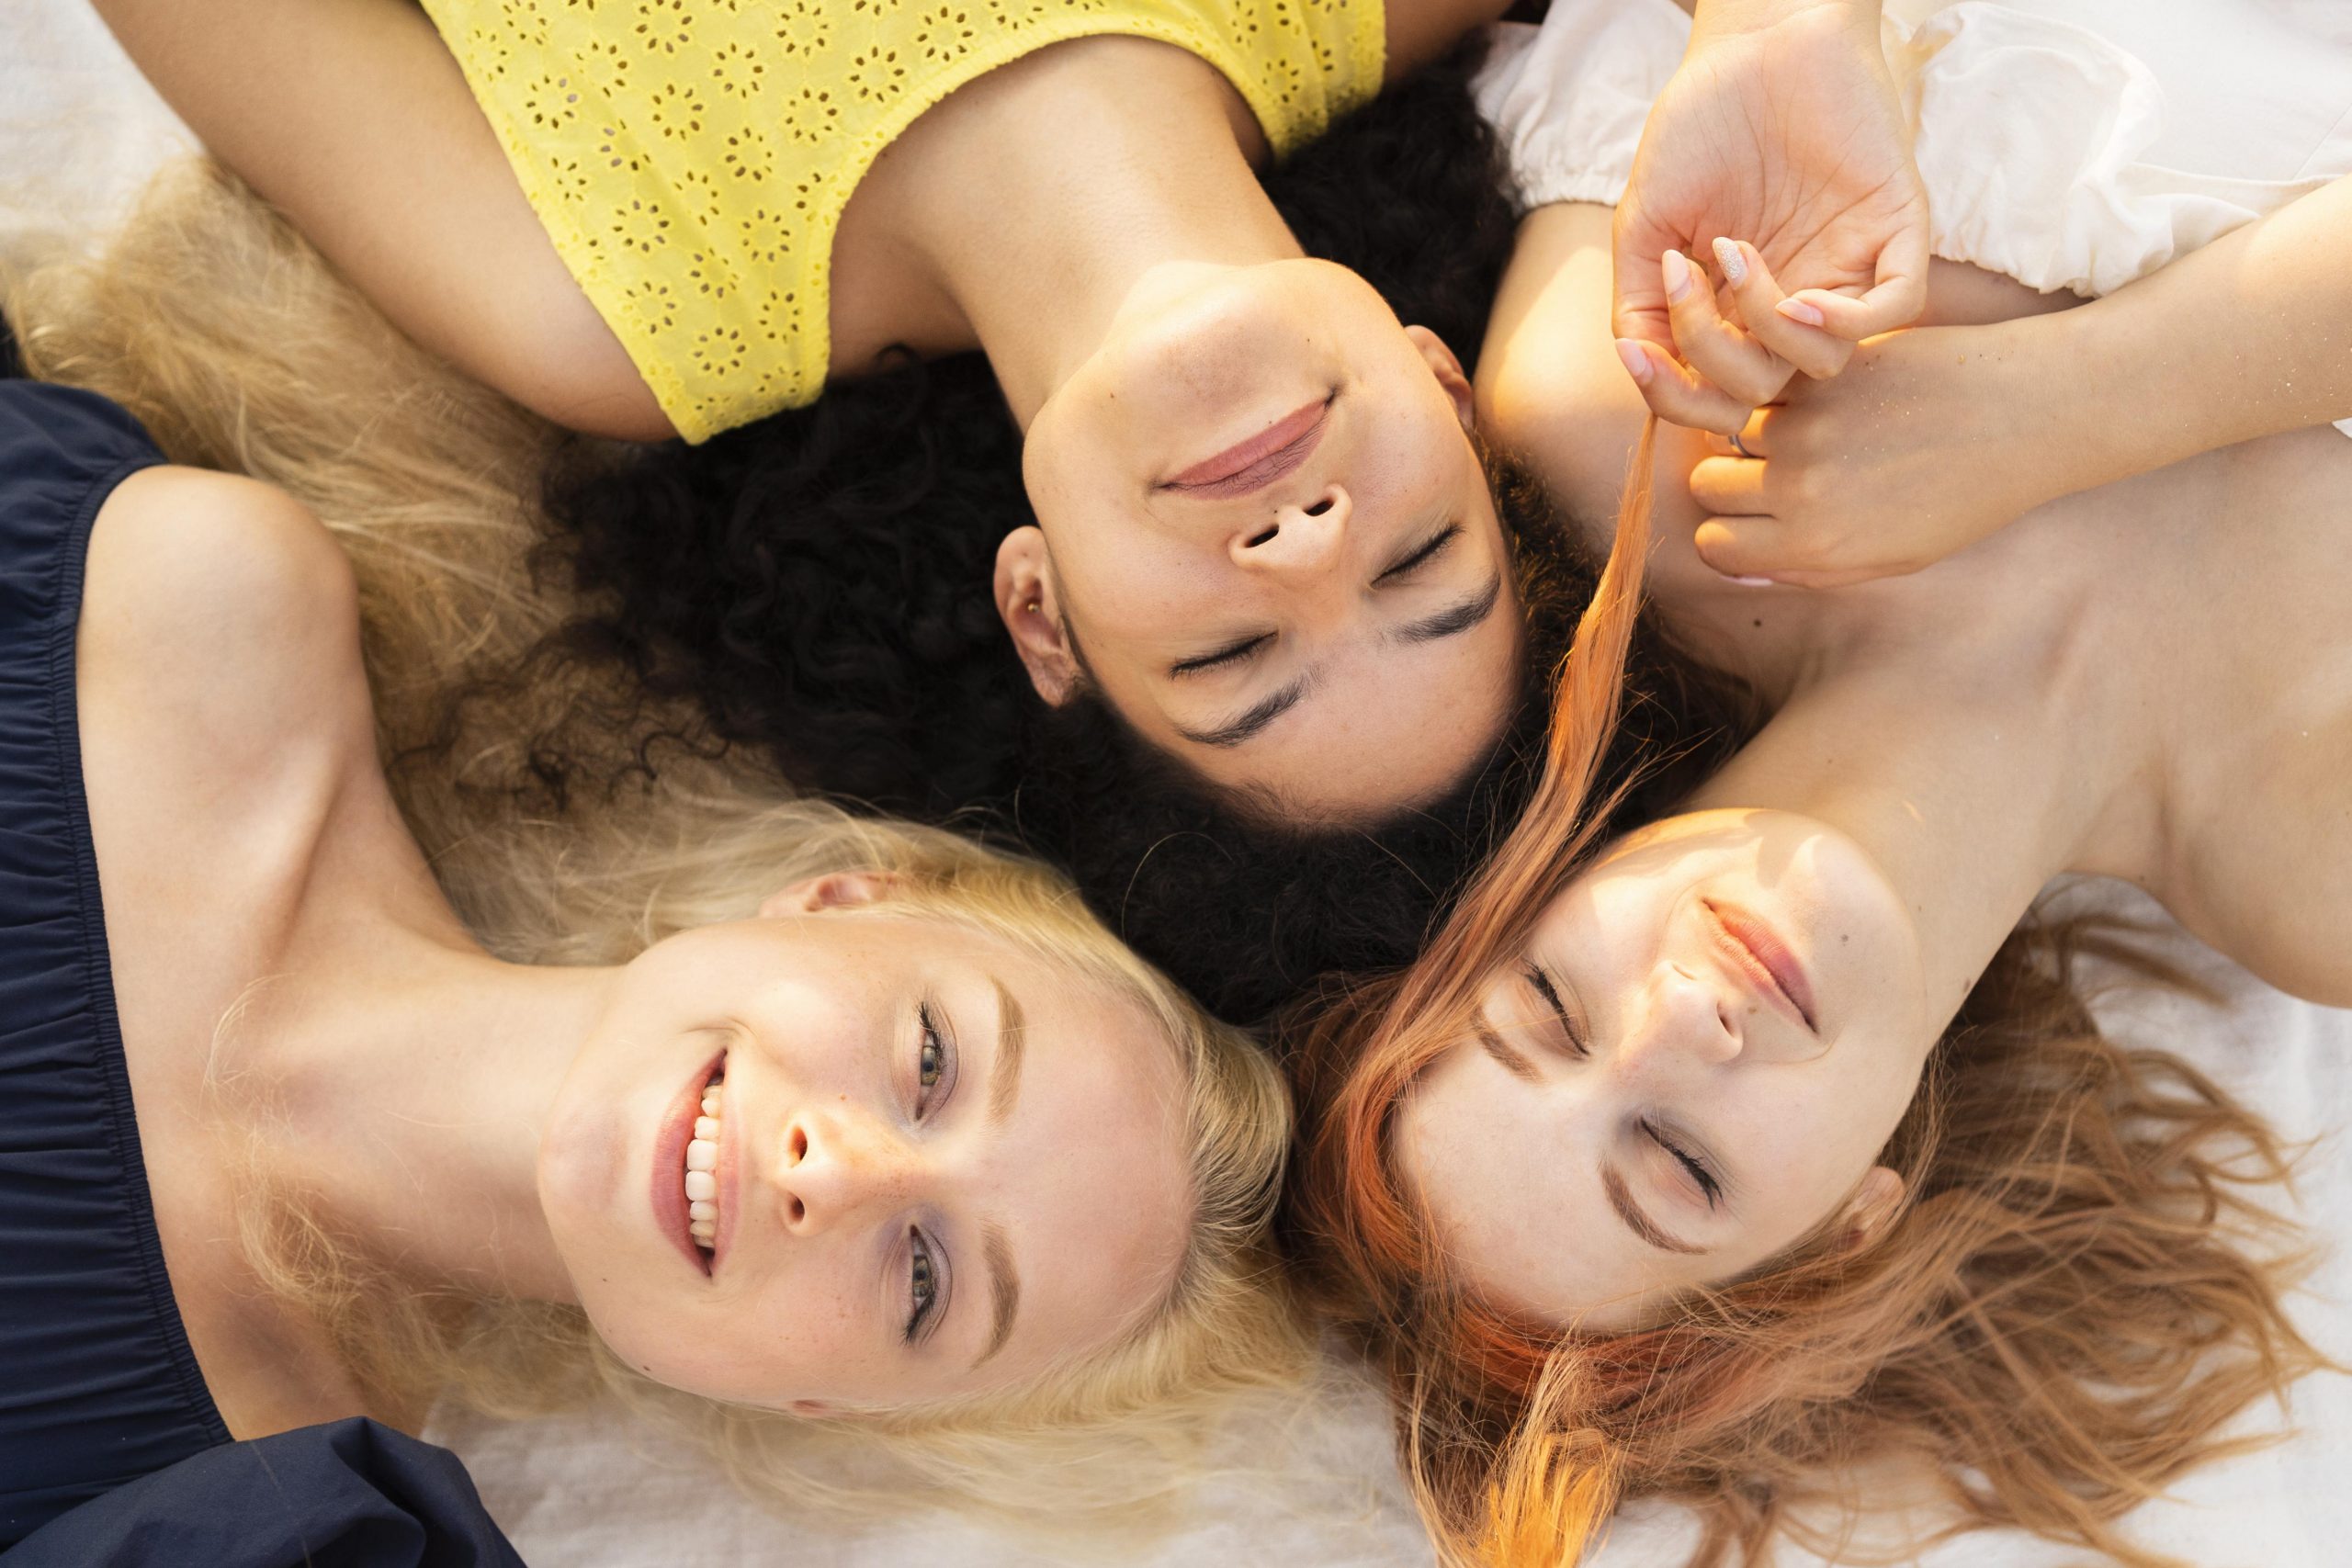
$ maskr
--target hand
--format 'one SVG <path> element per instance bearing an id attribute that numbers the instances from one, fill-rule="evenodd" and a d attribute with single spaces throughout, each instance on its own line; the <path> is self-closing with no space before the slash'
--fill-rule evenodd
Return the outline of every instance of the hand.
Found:
<path id="1" fill-rule="evenodd" d="M 2052 318 L 2027 318 L 1994 325 L 1917 329 L 1880 336 L 1860 345 L 1844 375 L 1833 380 L 1793 384 L 1783 403 L 1756 410 L 1740 434 L 1741 447 L 1699 462 L 1689 478 L 1692 495 L 1713 516 L 1699 527 L 1694 540 L 1702 561 L 1727 577 L 1824 589 L 1915 571 L 1955 553 L 2075 486 L 2042 457 L 2052 444 L 2039 437 L 2065 416 L 2047 400 L 2053 378 L 2034 372 L 2029 335 L 2051 330 Z"/>
<path id="2" fill-rule="evenodd" d="M 1816 378 L 1837 375 L 1855 342 L 1915 320 L 1925 302 L 1928 244 L 1928 205 L 1878 36 L 1878 6 L 1838 0 L 1702 0 L 1685 60 L 1651 110 L 1615 224 L 1615 327 L 1627 365 L 1660 418 L 1727 434 L 1741 428 L 1756 386 L 1724 388 L 1672 364 L 1666 254 L 1710 255 L 1719 236 L 1745 240 L 1794 295 L 1770 321 L 1748 313 L 1746 335 L 1784 382 L 1793 368 Z"/>

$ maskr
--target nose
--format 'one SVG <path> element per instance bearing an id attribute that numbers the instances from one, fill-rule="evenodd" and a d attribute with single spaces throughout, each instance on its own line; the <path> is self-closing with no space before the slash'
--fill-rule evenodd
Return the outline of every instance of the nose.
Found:
<path id="1" fill-rule="evenodd" d="M 1723 1005 L 1716 989 L 1702 977 L 1670 962 L 1660 963 L 1642 994 L 1640 1007 L 1619 1054 L 1621 1071 L 1650 1074 L 1723 1065 L 1739 1057 L 1745 1042 L 1736 1014 Z"/>
<path id="2" fill-rule="evenodd" d="M 901 1204 L 911 1189 L 913 1174 L 910 1150 L 869 1116 L 803 1109 L 787 1119 L 772 1178 L 779 1216 L 787 1231 L 807 1239 L 878 1209 Z"/>
<path id="3" fill-rule="evenodd" d="M 1345 488 L 1335 483 L 1303 500 L 1293 500 L 1277 506 L 1272 515 L 1235 535 L 1229 546 L 1232 559 L 1245 570 L 1280 576 L 1311 577 L 1329 570 L 1342 557 L 1352 502 Z"/>

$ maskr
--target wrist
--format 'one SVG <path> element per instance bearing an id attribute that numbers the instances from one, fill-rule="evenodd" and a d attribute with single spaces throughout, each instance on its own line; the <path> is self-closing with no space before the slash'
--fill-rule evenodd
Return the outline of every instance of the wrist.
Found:
<path id="1" fill-rule="evenodd" d="M 1883 0 L 1697 0 L 1693 13 L 1692 43 L 1725 37 L 1763 32 L 1799 17 L 1875 42 L 1879 39 Z"/>

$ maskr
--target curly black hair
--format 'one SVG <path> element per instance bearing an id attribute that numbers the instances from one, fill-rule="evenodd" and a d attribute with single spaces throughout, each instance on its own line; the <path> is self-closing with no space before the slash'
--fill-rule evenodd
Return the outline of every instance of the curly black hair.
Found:
<path id="1" fill-rule="evenodd" d="M 1458 886 L 1516 814 L 1539 756 L 1550 682 L 1598 574 L 1532 486 L 1489 460 L 1527 620 L 1524 690 L 1509 733 L 1446 797 L 1364 828 L 1310 828 L 1269 822 L 1147 743 L 1091 691 L 1054 708 L 1035 696 L 990 597 L 995 550 L 1006 533 L 1034 519 L 1021 481 L 1022 440 L 983 357 L 969 354 L 923 364 L 909 357 L 879 374 L 831 387 L 818 401 L 692 447 L 677 443 L 621 450 L 577 442 L 551 472 L 544 501 L 590 612 L 560 634 L 565 656 L 615 661 L 656 698 L 697 702 L 717 741 L 761 748 L 796 785 L 922 820 L 958 822 L 1062 864 L 1110 926 L 1223 1017 L 1258 1022 L 1320 976 L 1407 963 Z M 1498 149 L 1467 92 L 1476 44 L 1392 89 L 1262 176 L 1275 205 L 1306 252 L 1350 265 L 1380 290 L 1403 321 L 1426 325 L 1472 360 L 1517 228 Z M 1722 713 L 1651 636 L 1634 687 L 1671 699 L 1638 704 L 1620 754 L 1646 743 L 1679 756 L 1721 730 Z"/>

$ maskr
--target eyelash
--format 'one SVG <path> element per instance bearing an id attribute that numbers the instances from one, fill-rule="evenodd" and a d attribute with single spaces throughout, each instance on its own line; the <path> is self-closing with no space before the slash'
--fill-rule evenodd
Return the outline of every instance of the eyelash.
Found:
<path id="1" fill-rule="evenodd" d="M 1209 655 L 1183 661 L 1172 668 L 1171 674 L 1181 677 L 1195 674 L 1238 661 L 1250 655 L 1269 640 L 1269 634 L 1261 634 Z"/>
<path id="2" fill-rule="evenodd" d="M 926 999 L 919 1005 L 920 1033 L 917 1041 L 915 1119 L 919 1121 L 934 1110 L 934 1099 L 942 1099 L 954 1086 L 957 1055 L 951 1037 L 941 1030 L 932 1003 Z M 935 1051 L 937 1061 L 926 1068 L 926 1057 Z M 933 1076 L 929 1083 L 923 1082 L 926 1069 Z"/>
<path id="3" fill-rule="evenodd" d="M 1562 1029 L 1569 1049 L 1579 1060 L 1589 1055 L 1589 1045 L 1577 1021 L 1565 1005 L 1551 975 L 1538 964 L 1528 962 L 1524 968 L 1525 976 L 1532 987 L 1552 1010 Z"/>
<path id="4" fill-rule="evenodd" d="M 1715 1207 L 1721 1193 L 1720 1183 L 1699 1159 L 1686 1151 L 1653 1122 L 1645 1120 L 1640 1122 L 1642 1131 L 1681 1165 L 1699 1186 L 1710 1209 Z"/>
<path id="5" fill-rule="evenodd" d="M 1375 579 L 1375 582 L 1383 582 L 1411 574 L 1443 554 L 1463 531 L 1458 524 L 1448 523 L 1396 564 L 1385 570 Z"/>
<path id="6" fill-rule="evenodd" d="M 941 1272 L 928 1239 L 920 1229 L 910 1229 L 910 1297 L 912 1306 L 903 1330 L 903 1342 L 911 1347 L 917 1342 L 942 1296 L 938 1288 Z"/>

